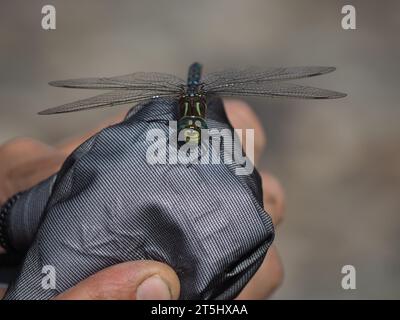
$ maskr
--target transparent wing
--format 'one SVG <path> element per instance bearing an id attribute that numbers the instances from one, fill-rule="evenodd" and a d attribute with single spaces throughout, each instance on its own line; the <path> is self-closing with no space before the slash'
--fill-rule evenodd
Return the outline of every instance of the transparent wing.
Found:
<path id="1" fill-rule="evenodd" d="M 272 81 L 276 81 L 305 78 L 325 74 L 334 71 L 335 67 L 311 66 L 309 67 L 287 67 L 261 69 L 256 67 L 251 67 L 240 69 L 229 69 L 217 72 L 211 73 L 205 76 L 203 80 L 205 90 L 210 90 L 210 91 L 218 89 L 222 87 L 240 83 L 242 84 L 246 83 L 250 83 Z"/>
<path id="2" fill-rule="evenodd" d="M 119 90 L 115 90 L 110 92 L 85 99 L 66 104 L 39 112 L 40 115 L 46 115 L 60 113 L 64 113 L 84 110 L 102 107 L 111 107 L 117 105 L 125 104 L 135 102 L 140 102 L 152 99 L 163 97 L 177 97 L 177 95 L 169 94 L 160 92 L 146 91 L 140 91 L 136 90 L 132 91 L 128 90 L 121 91 Z"/>
<path id="3" fill-rule="evenodd" d="M 161 90 L 171 92 L 179 91 L 185 83 L 182 79 L 173 75 L 161 73 L 152 73 L 138 72 L 136 73 L 114 77 L 87 78 L 53 81 L 48 84 L 58 87 L 60 87 L 90 89 L 132 89 L 144 90 L 148 89 L 155 90 Z"/>
<path id="4" fill-rule="evenodd" d="M 218 89 L 211 91 L 207 91 L 210 95 L 214 94 L 222 96 L 255 96 L 284 97 L 288 97 L 310 99 L 328 99 L 345 97 L 346 94 L 329 90 L 294 84 L 281 82 L 262 82 L 260 83 L 242 83 L 234 84 Z"/>

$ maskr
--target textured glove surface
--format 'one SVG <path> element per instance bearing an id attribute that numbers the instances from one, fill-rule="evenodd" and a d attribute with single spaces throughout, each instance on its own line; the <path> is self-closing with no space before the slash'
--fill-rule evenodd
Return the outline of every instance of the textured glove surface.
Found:
<path id="1" fill-rule="evenodd" d="M 150 142 L 145 139 L 149 129 L 161 129 L 168 133 L 168 121 L 177 119 L 177 106 L 173 101 L 161 100 L 139 107 L 121 123 L 103 130 L 85 142 L 67 159 L 53 184 L 54 177 L 40 185 L 44 192 L 48 192 L 51 184 L 51 193 L 44 211 L 40 205 L 36 211 L 24 209 L 23 203 L 18 204 L 10 219 L 10 238 L 18 249 L 29 248 L 19 274 L 8 290 L 5 299 L 49 299 L 68 289 L 89 276 L 107 267 L 121 262 L 135 260 L 156 260 L 169 264 L 177 273 L 181 282 L 181 299 L 230 299 L 236 296 L 260 266 L 273 239 L 274 233 L 271 219 L 263 209 L 261 180 L 257 170 L 247 176 L 235 175 L 236 164 L 149 164 L 146 155 Z M 220 99 L 210 102 L 207 121 L 209 128 L 231 128 Z M 44 266 L 52 266 L 56 272 L 56 289 L 43 289 L 42 284 Z M 18 226 L 21 221 L 34 221 L 35 227 L 24 229 Z M 38 192 L 38 185 L 21 198 L 33 200 L 28 195 L 33 192 Z M 28 214 L 36 217 L 21 218 Z"/>

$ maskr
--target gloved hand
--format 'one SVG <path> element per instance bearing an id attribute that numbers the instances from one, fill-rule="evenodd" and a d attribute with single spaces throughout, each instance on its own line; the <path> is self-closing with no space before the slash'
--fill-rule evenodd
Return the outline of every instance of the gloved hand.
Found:
<path id="1" fill-rule="evenodd" d="M 142 109 L 137 115 L 128 119 L 122 124 L 104 131 L 84 144 L 67 161 L 60 173 L 55 187 L 51 188 L 52 179 L 44 183 L 53 191 L 37 236 L 23 265 L 31 271 L 37 257 L 46 258 L 57 270 L 57 286 L 62 269 L 63 289 L 47 290 L 45 295 L 34 296 L 35 285 L 28 285 L 30 298 L 47 298 L 65 290 L 81 279 L 107 266 L 118 262 L 143 258 L 164 261 L 174 267 L 183 282 L 181 298 L 232 298 L 243 286 L 261 262 L 272 234 L 270 220 L 260 208 L 262 202 L 260 181 L 256 174 L 246 178 L 233 188 L 228 187 L 232 199 L 227 203 L 223 193 L 210 195 L 209 186 L 215 189 L 228 186 L 222 183 L 230 180 L 229 170 L 217 172 L 208 179 L 209 169 L 200 172 L 205 175 L 206 186 L 192 183 L 198 172 L 196 168 L 193 172 L 186 167 L 170 172 L 153 166 L 148 169 L 141 168 L 138 156 L 146 127 L 165 125 L 165 121 L 175 117 L 173 105 L 153 105 Z M 165 192 L 165 188 L 151 190 L 159 196 L 146 198 L 142 190 L 130 189 L 135 182 L 134 176 L 141 178 L 140 188 L 149 188 L 143 181 L 155 181 L 172 178 L 172 193 Z M 220 106 L 210 106 L 210 122 L 218 126 L 226 126 L 228 122 Z M 32 274 L 24 278 L 24 268 L 16 283 L 9 292 L 9 298 L 18 291 L 18 283 L 32 284 Z M 206 231 L 220 222 L 231 222 L 211 233 Z M 235 217 L 234 199 L 242 200 L 235 205 L 243 206 L 239 216 Z M 176 192 L 179 196 L 173 205 L 165 206 L 165 200 L 170 196 L 173 203 Z M 74 258 L 87 268 L 70 271 L 75 265 Z M 193 189 L 188 200 L 182 192 L 181 184 L 185 184 L 183 190 Z M 178 220 L 188 216 L 199 219 L 194 227 L 190 220 Z M 248 236 L 252 237 L 261 234 L 258 244 L 254 239 L 240 242 Z M 184 240 L 168 244 L 175 249 L 164 248 L 171 239 Z M 157 215 L 157 219 L 145 213 L 148 208 Z M 93 205 L 104 210 L 92 214 Z M 202 241 L 187 238 L 189 234 L 195 238 L 200 235 Z M 142 199 L 147 200 L 136 207 L 138 203 L 128 204 Z M 79 215 L 69 213 L 70 205 Z M 207 213 L 205 220 L 196 211 Z M 135 244 L 134 252 L 130 252 L 129 244 Z M 40 287 L 42 274 L 40 267 L 38 281 Z M 247 250 L 249 254 L 244 260 L 241 255 Z M 149 241 L 146 237 L 149 233 L 154 234 Z M 136 221 L 137 217 L 144 222 L 139 225 Z M 242 229 L 243 235 L 233 232 Z M 222 211 L 215 210 L 222 203 Z M 104 191 L 103 186 L 114 186 Z M 131 150 L 138 151 L 133 158 Z M 126 183 L 122 188 L 116 182 Z M 198 265 L 191 265 L 193 261 L 198 261 Z M 177 178 L 181 173 L 185 179 Z M 143 224 L 147 232 L 143 235 Z M 249 219 L 249 229 L 245 219 Z M 218 284 L 210 288 L 210 283 Z M 184 213 L 177 216 L 176 211 Z M 141 215 L 134 214 L 143 210 Z M 127 216 L 126 212 L 135 213 Z M 218 275 L 213 271 L 218 269 Z M 245 269 L 240 267 L 247 264 Z"/>

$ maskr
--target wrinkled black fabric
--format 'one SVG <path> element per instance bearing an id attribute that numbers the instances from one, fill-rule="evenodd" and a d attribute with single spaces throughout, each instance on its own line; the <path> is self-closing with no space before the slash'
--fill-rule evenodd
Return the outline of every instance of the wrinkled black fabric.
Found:
<path id="1" fill-rule="evenodd" d="M 8 232 L 8 237 L 12 251 L 16 251 L 21 253 L 27 251 L 32 243 L 35 235 L 38 229 L 47 203 L 50 196 L 51 192 L 56 176 L 55 174 L 28 191 L 22 193 L 19 199 L 15 204 L 9 217 L 7 222 Z"/>
<path id="2" fill-rule="evenodd" d="M 176 102 L 161 99 L 134 109 L 123 122 L 103 130 L 78 147 L 66 161 L 58 174 L 25 193 L 14 207 L 9 218 L 9 234 L 13 247 L 21 251 L 29 248 L 17 277 L 7 292 L 5 299 L 49 299 L 68 289 L 82 280 L 106 267 L 122 262 L 141 259 L 161 261 L 171 266 L 177 273 L 181 282 L 181 299 L 230 299 L 236 296 L 260 266 L 273 239 L 274 233 L 271 219 L 263 209 L 261 180 L 257 170 L 247 176 L 239 176 L 234 173 L 239 164 L 147 164 L 146 153 L 149 143 L 146 139 L 147 129 L 158 128 L 168 132 L 168 120 L 177 120 L 177 109 Z M 231 128 L 220 99 L 210 102 L 207 121 L 209 128 Z M 56 289 L 43 289 L 41 285 L 43 275 L 42 268 L 47 265 L 54 266 L 56 271 Z"/>

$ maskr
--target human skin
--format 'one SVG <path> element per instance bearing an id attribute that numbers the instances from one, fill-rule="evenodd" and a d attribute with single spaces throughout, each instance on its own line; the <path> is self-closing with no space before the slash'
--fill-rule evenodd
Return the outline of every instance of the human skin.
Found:
<path id="1" fill-rule="evenodd" d="M 165 264 L 154 261 L 131 261 L 109 267 L 89 277 L 60 295 L 55 299 L 73 300 L 77 299 L 92 300 L 118 299 L 129 300 L 160 299 L 178 299 L 180 290 L 179 278 L 171 267 Z M 92 130 L 80 136 L 69 139 L 55 146 L 50 146 L 38 141 L 28 138 L 16 138 L 0 146 L 0 205 L 17 192 L 28 189 L 58 171 L 65 159 L 74 149 L 91 136 L 103 128 L 121 121 L 127 113 L 122 113 L 105 121 Z M 283 280 L 283 267 L 274 243 L 270 248 L 260 268 L 238 296 L 237 299 L 264 299 L 271 295 Z M 247 103 L 239 100 L 225 100 L 224 103 L 229 120 L 235 128 L 255 130 L 255 139 L 254 162 L 257 166 L 267 143 L 266 134 L 255 113 Z M 270 215 L 276 229 L 282 219 L 284 211 L 284 194 L 279 181 L 266 171 L 259 171 L 262 177 L 264 205 L 265 209 Z M 0 298 L 4 295 L 5 289 L 0 289 Z M 0 254 L 5 252 L 0 246 Z"/>

